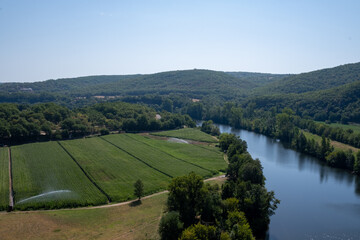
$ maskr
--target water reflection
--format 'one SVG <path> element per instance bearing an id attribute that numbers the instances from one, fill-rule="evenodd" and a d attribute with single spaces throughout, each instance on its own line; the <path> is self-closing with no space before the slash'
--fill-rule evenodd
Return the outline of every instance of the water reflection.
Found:
<path id="1" fill-rule="evenodd" d="M 344 170 L 332 168 L 327 166 L 316 158 L 300 153 L 290 149 L 285 145 L 278 141 L 265 136 L 244 130 L 234 129 L 228 126 L 222 125 L 218 125 L 221 132 L 233 133 L 239 136 L 248 143 L 248 150 L 254 158 L 259 158 L 264 168 L 264 174 L 267 180 L 266 185 L 269 190 L 274 190 L 276 195 L 281 201 L 281 203 L 274 216 L 271 217 L 269 236 L 269 240 L 300 239 L 360 239 L 360 176 L 355 176 Z"/>

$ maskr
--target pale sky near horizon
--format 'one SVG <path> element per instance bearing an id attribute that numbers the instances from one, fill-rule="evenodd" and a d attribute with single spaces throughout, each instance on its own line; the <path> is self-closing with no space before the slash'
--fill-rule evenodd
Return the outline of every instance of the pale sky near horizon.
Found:
<path id="1" fill-rule="evenodd" d="M 145 0 L 120 0 L 116 1 L 106 0 L 61 0 L 56 1 L 42 0 L 0 0 L 0 82 L 29 82 L 68 77 L 95 75 L 115 75 L 159 72 L 172 70 L 193 69 L 207 69 L 223 71 L 236 71 L 282 73 L 295 73 L 306 72 L 360 61 L 360 0 L 277 0 L 220 0 L 216 1 L 210 0 Z"/>

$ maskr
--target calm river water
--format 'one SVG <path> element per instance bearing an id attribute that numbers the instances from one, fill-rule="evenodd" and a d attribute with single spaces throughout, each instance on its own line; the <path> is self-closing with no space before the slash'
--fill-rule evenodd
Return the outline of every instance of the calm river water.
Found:
<path id="1" fill-rule="evenodd" d="M 218 125 L 221 132 L 233 133 L 239 136 L 247 142 L 249 152 L 253 158 L 260 158 L 266 180 L 266 186 L 268 190 L 274 190 L 276 196 L 281 202 L 275 214 L 271 218 L 269 233 L 269 240 L 300 240 L 337 239 L 356 240 L 360 239 L 360 178 L 352 175 L 346 171 L 330 168 L 320 163 L 317 159 L 297 152 L 287 148 L 281 143 L 266 136 L 243 130 L 234 129 L 225 125 Z"/>

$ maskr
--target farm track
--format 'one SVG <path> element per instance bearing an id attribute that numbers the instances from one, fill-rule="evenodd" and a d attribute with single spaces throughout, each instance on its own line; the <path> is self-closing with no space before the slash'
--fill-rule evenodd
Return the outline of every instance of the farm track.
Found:
<path id="1" fill-rule="evenodd" d="M 161 149 L 156 147 L 156 149 L 169 156 L 180 161 L 187 163 L 200 168 L 204 170 L 209 171 L 211 173 L 212 173 L 214 172 L 210 170 L 201 166 L 187 161 L 179 158 L 175 156 L 174 156 L 171 154 L 162 150 Z M 142 143 L 150 147 L 154 147 L 153 146 L 148 144 L 148 143 L 140 141 L 128 135 L 125 135 L 128 137 L 140 143 Z"/>
<path id="2" fill-rule="evenodd" d="M 8 150 L 9 166 L 9 204 L 11 211 L 14 207 L 14 200 L 13 187 L 13 183 L 12 179 L 13 181 L 12 170 L 12 162 L 11 153 L 11 149 L 9 146 Z"/>
<path id="3" fill-rule="evenodd" d="M 110 204 L 95 206 L 88 207 L 68 208 L 57 209 L 47 210 L 38 210 L 26 211 L 12 212 L 15 213 L 25 213 L 44 212 L 60 211 L 69 210 L 67 211 L 82 210 L 94 209 L 105 208 L 109 208 L 116 207 L 131 204 L 139 200 L 131 200 L 129 201 L 112 204 Z M 164 194 L 170 192 L 167 190 L 159 192 L 146 196 L 142 197 L 142 200 L 154 197 L 159 195 Z M 206 182 L 223 178 L 227 177 L 225 175 L 221 175 L 219 176 L 218 176 L 210 178 L 204 180 L 204 182 Z M 1 215 L 1 211 L 0 213 Z"/>
<path id="4" fill-rule="evenodd" d="M 99 138 L 108 143 L 114 146 L 124 152 L 141 162 L 148 166 L 149 167 L 167 176 L 168 177 L 172 178 L 174 177 L 158 169 L 147 163 L 141 159 L 129 152 L 113 143 L 101 137 L 99 137 Z"/>
<path id="5" fill-rule="evenodd" d="M 58 141 L 57 142 L 59 145 L 70 157 L 77 165 L 89 180 L 101 193 L 105 195 L 108 200 L 108 203 L 112 202 L 111 201 L 111 199 L 109 195 L 94 181 L 82 167 L 78 162 L 64 146 Z"/>

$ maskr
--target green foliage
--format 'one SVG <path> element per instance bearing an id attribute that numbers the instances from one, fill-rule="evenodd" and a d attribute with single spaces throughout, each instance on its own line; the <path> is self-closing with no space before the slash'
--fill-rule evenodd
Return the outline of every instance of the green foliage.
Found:
<path id="1" fill-rule="evenodd" d="M 213 226 L 206 226 L 199 223 L 195 225 L 193 225 L 189 227 L 183 231 L 181 237 L 178 239 L 183 240 L 214 240 L 218 239 L 217 237 L 216 228 Z"/>
<path id="2" fill-rule="evenodd" d="M 174 114 L 167 112 L 161 112 L 161 119 L 156 119 L 157 112 L 153 109 L 139 105 L 120 102 L 113 102 L 111 103 L 102 103 L 75 110 L 71 110 L 65 107 L 52 103 L 29 105 L 0 104 L 0 143 L 20 143 L 38 140 L 53 140 L 81 137 L 92 134 L 98 134 L 105 135 L 112 131 L 118 131 L 122 130 L 135 132 L 153 130 L 164 130 L 182 127 L 183 125 L 194 126 L 195 124 L 190 117 L 186 115 Z"/>
<path id="3" fill-rule="evenodd" d="M 331 88 L 349 83 L 355 82 L 359 78 L 360 66 L 359 62 L 354 64 L 348 64 L 340 66 L 334 68 L 324 69 L 311 72 L 288 76 L 280 79 L 269 84 L 258 90 L 258 92 L 267 93 L 298 93 L 314 91 Z"/>
<path id="4" fill-rule="evenodd" d="M 228 213 L 228 219 L 226 220 L 226 224 L 227 228 L 230 233 L 230 238 L 235 240 L 236 239 L 251 240 L 255 240 L 254 236 L 253 235 L 249 224 L 248 223 L 244 213 L 242 212 L 237 211 L 233 211 Z"/>
<path id="5" fill-rule="evenodd" d="M 201 130 L 202 131 L 208 134 L 210 134 L 214 136 L 218 136 L 220 135 L 220 131 L 218 127 L 214 125 L 212 120 L 208 120 L 210 121 L 205 121 L 202 123 Z"/>
<path id="6" fill-rule="evenodd" d="M 138 199 L 139 201 L 144 194 L 144 186 L 143 182 L 139 179 L 134 183 L 134 195 L 139 198 Z"/>
<path id="7" fill-rule="evenodd" d="M 236 150 L 242 152 L 246 151 L 247 147 L 247 146 L 246 142 L 243 141 L 233 134 L 224 133 L 220 135 L 219 141 L 219 145 L 222 151 L 228 151 L 228 150 L 233 143 L 234 145 L 240 147 Z"/>
<path id="8" fill-rule="evenodd" d="M 5 210 L 6 210 L 8 205 L 9 205 L 9 163 L 8 148 L 6 147 L 1 147 L 0 150 L 0 211 Z"/>
<path id="9" fill-rule="evenodd" d="M 182 128 L 182 129 L 167 131 L 166 131 L 151 133 L 153 135 L 158 136 L 173 137 L 182 139 L 186 139 L 203 142 L 216 143 L 217 141 L 216 139 L 205 133 L 196 128 Z"/>
<path id="10" fill-rule="evenodd" d="M 355 160 L 353 153 L 351 151 L 345 152 L 341 150 L 335 150 L 335 151 L 329 154 L 326 158 L 327 163 L 331 166 L 341 168 L 350 169 L 348 170 L 353 170 L 354 166 Z"/>
<path id="11" fill-rule="evenodd" d="M 169 195 L 167 204 L 170 211 L 178 211 L 180 215 L 180 219 L 184 224 L 185 227 L 189 226 L 195 222 L 195 216 L 201 212 L 203 198 L 204 198 L 206 191 L 203 187 L 203 181 L 201 177 L 192 172 L 186 176 L 178 177 L 174 178 L 169 185 Z"/>
<path id="12" fill-rule="evenodd" d="M 107 200 L 105 196 L 93 185 L 67 153 L 55 142 L 48 142 L 44 143 L 36 143 L 16 146 L 12 148 L 13 174 L 13 182 L 15 206 L 16 209 L 35 209 L 42 208 L 47 209 L 82 206 L 104 204 Z"/>
<path id="13" fill-rule="evenodd" d="M 357 153 L 354 165 L 354 172 L 359 175 L 360 175 L 360 151 L 357 152 L 359 153 Z"/>
<path id="14" fill-rule="evenodd" d="M 160 221 L 159 227 L 158 231 L 161 238 L 161 240 L 177 240 L 179 237 L 181 233 L 183 228 L 183 224 L 180 220 L 179 216 L 179 212 L 171 211 L 163 216 Z"/>

